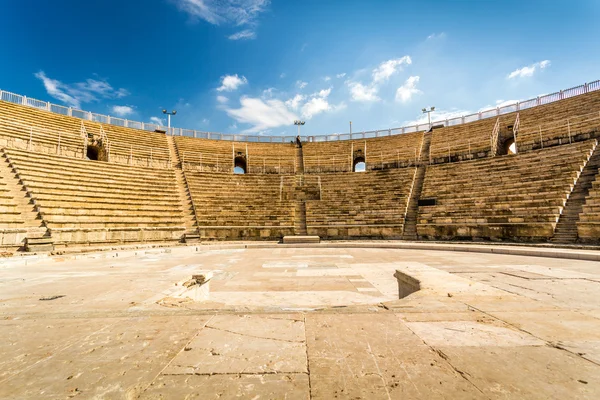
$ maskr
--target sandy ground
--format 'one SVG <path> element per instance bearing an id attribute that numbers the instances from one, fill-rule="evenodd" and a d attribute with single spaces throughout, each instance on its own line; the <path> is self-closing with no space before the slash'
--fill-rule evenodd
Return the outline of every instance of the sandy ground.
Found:
<path id="1" fill-rule="evenodd" d="M 419 250 L 336 248 L 258 249 L 182 251 L 148 251 L 134 257 L 105 258 L 101 256 L 42 259 L 26 263 L 7 260 L 0 265 L 0 396 L 5 399 L 137 399 L 238 399 L 572 399 L 600 399 L 600 262 L 518 256 Z M 208 302 L 196 302 L 176 296 L 179 283 L 204 270 L 213 271 Z M 397 269 L 422 281 L 422 290 L 398 300 L 398 284 L 393 275 Z"/>

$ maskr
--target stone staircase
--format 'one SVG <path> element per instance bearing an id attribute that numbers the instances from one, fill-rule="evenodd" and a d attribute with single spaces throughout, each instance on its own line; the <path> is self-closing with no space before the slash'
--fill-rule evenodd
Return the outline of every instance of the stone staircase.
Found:
<path id="1" fill-rule="evenodd" d="M 18 175 L 13 168 L 3 150 L 0 159 L 0 175 L 2 178 L 4 193 L 11 196 L 16 206 L 15 210 L 19 212 L 19 215 L 15 215 L 15 218 L 23 223 L 18 227 L 26 229 L 25 240 L 25 250 L 30 251 L 49 251 L 53 250 L 52 240 L 49 233 L 42 220 L 36 207 L 25 188 L 22 184 Z M 45 244 L 41 247 L 32 245 L 36 240 Z"/>
<path id="2" fill-rule="evenodd" d="M 296 150 L 296 174 L 304 174 L 304 164 L 303 151 L 302 147 L 297 147 Z"/>
<path id="3" fill-rule="evenodd" d="M 306 205 L 305 201 L 296 201 L 295 205 L 294 224 L 294 234 L 297 236 L 307 236 L 306 215 Z"/>
<path id="4" fill-rule="evenodd" d="M 415 173 L 410 197 L 407 208 L 403 234 L 402 238 L 405 240 L 417 240 L 418 237 L 416 228 L 419 208 L 418 203 L 421 196 L 426 169 L 426 165 L 429 161 L 430 155 L 430 146 L 432 134 L 433 133 L 429 132 L 424 134 L 419 160 L 420 162 Z"/>
<path id="5" fill-rule="evenodd" d="M 186 243 L 200 242 L 200 238 L 195 208 L 184 171 L 182 169 L 182 164 L 177 147 L 172 136 L 167 136 L 168 145 L 175 174 L 178 191 L 184 215 L 184 219 L 186 230 L 183 239 Z"/>
<path id="6" fill-rule="evenodd" d="M 578 240 L 577 222 L 586 202 L 586 198 L 598 173 L 600 166 L 600 146 L 596 146 L 591 156 L 580 175 L 571 194 L 568 199 L 557 224 L 554 235 L 550 241 L 554 243 L 574 243 Z"/>

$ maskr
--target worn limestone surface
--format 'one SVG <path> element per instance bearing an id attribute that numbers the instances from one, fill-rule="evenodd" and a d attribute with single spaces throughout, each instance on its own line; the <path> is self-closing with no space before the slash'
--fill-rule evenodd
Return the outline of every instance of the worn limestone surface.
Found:
<path id="1" fill-rule="evenodd" d="M 100 255 L 78 259 L 30 259 L 27 263 L 2 259 L 0 276 L 0 398 L 5 399 L 231 399 L 535 399 L 600 399 L 600 266 L 598 262 L 517 256 L 420 250 L 335 248 L 284 248 L 237 250 L 210 250 L 190 248 L 183 251 L 146 251 L 136 256 L 113 258 Z M 209 300 L 203 303 L 176 297 L 179 283 L 204 270 L 213 271 Z M 421 290 L 398 300 L 397 270 L 421 280 Z"/>

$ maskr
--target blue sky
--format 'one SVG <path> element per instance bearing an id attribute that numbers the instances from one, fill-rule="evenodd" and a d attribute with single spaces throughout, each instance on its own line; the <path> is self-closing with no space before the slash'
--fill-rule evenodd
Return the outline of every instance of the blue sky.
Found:
<path id="1" fill-rule="evenodd" d="M 600 2 L 595 0 L 573 1 L 489 1 L 275 0 L 58 0 L 50 2 L 36 0 L 4 1 L 0 18 L 0 55 L 0 88 L 55 103 L 146 122 L 162 119 L 161 108 L 178 110 L 173 126 L 216 132 L 278 135 L 295 133 L 293 119 L 304 119 L 303 136 L 347 132 L 351 120 L 354 132 L 399 127 L 423 119 L 420 108 L 436 105 L 435 119 L 461 115 L 514 100 L 526 99 L 600 78 L 599 26 Z"/>

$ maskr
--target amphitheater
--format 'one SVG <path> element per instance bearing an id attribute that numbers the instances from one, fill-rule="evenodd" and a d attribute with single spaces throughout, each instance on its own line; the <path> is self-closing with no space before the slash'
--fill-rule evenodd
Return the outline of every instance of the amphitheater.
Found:
<path id="1" fill-rule="evenodd" d="M 64 107 L 0 90 L 0 333 L 0 399 L 107 398 L 379 399 L 600 399 L 600 127 L 600 80 L 545 96 L 459 118 L 403 128 L 341 135 L 307 136 L 299 147 L 292 137 L 226 135 L 157 126 Z"/>

